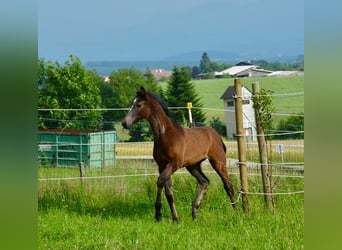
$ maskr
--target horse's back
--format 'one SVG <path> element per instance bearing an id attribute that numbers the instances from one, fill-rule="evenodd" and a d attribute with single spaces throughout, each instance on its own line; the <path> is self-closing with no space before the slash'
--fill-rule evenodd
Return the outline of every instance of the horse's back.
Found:
<path id="1" fill-rule="evenodd" d="M 222 156 L 225 155 L 226 149 L 220 136 L 216 131 L 216 130 L 211 127 L 204 126 L 206 127 L 187 128 L 185 131 L 186 140 L 188 145 L 188 149 L 191 150 L 201 149 L 201 151 L 206 151 L 206 154 L 211 155 L 214 153 Z"/>
<path id="2" fill-rule="evenodd" d="M 195 137 L 199 137 L 202 140 L 218 141 L 219 142 L 221 141 L 221 137 L 219 135 L 216 131 L 216 130 L 211 127 L 205 126 L 204 127 L 186 128 L 185 131 L 192 137 L 197 136 Z"/>

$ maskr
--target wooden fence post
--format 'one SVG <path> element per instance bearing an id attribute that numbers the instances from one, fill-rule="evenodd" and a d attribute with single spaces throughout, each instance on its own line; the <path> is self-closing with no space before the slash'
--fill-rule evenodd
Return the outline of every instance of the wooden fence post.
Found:
<path id="1" fill-rule="evenodd" d="M 255 109 L 255 115 L 257 135 L 258 145 L 259 149 L 259 153 L 261 168 L 262 177 L 263 185 L 263 192 L 265 193 L 264 197 L 266 206 L 269 211 L 274 212 L 274 206 L 270 179 L 271 177 L 268 166 L 267 145 L 265 139 L 265 137 L 263 127 L 263 122 L 260 118 L 260 109 L 256 108 Z M 258 94 L 260 90 L 259 88 L 259 84 L 258 82 L 254 82 L 253 84 L 252 82 L 252 87 L 254 99 L 257 103 L 258 99 Z"/>
<path id="2" fill-rule="evenodd" d="M 248 193 L 248 179 L 246 161 L 246 153 L 245 132 L 243 126 L 243 121 L 242 98 L 242 84 L 240 79 L 234 79 L 235 95 L 235 107 L 236 127 L 236 131 L 238 147 L 239 163 L 240 178 L 242 195 L 242 204 L 244 212 L 248 214 L 249 212 L 249 205 L 247 193 Z"/>

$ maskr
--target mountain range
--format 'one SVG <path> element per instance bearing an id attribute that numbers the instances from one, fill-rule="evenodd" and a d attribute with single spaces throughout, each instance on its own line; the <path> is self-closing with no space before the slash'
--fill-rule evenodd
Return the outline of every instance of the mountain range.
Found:
<path id="1" fill-rule="evenodd" d="M 89 69 L 94 69 L 101 75 L 109 75 L 113 71 L 123 68 L 128 68 L 133 67 L 139 70 L 145 71 L 147 68 L 154 69 L 163 69 L 171 71 L 174 65 L 181 66 L 198 66 L 200 63 L 202 55 L 205 52 L 207 53 L 211 61 L 220 63 L 235 64 L 242 61 L 257 60 L 264 60 L 270 62 L 289 63 L 293 63 L 299 60 L 303 60 L 303 55 L 284 55 L 264 56 L 255 54 L 247 53 L 237 53 L 233 52 L 221 51 L 212 50 L 212 51 L 193 51 L 170 56 L 159 60 L 143 60 L 115 61 L 117 60 L 109 61 L 89 61 L 84 64 Z"/>

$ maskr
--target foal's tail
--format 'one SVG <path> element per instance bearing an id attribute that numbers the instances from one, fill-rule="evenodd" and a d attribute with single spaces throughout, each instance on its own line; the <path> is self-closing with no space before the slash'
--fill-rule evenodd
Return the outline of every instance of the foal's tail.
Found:
<path id="1" fill-rule="evenodd" d="M 226 146 L 221 138 L 221 142 L 225 153 L 226 153 Z"/>

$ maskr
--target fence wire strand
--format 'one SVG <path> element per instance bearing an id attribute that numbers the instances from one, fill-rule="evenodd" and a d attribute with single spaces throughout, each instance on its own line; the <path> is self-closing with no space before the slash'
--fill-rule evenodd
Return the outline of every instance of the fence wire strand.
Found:
<path id="1" fill-rule="evenodd" d="M 128 174 L 108 175 L 89 176 L 79 177 L 60 177 L 38 178 L 38 182 L 62 181 L 87 180 L 119 178 L 131 178 L 136 177 L 138 178 L 152 176 L 158 176 L 159 172 Z M 66 109 L 62 108 L 55 109 L 51 108 L 38 108 L 38 111 L 42 112 L 57 111 L 66 111 L 64 112 L 73 111 L 97 111 L 101 112 L 108 111 L 127 111 L 131 108 L 92 108 L 88 109 L 80 108 L 70 108 Z M 239 202 L 241 195 L 285 195 L 304 194 L 304 190 L 299 190 L 289 191 L 285 190 L 278 192 L 271 193 L 255 192 L 244 192 L 240 190 L 238 193 L 237 199 L 230 204 L 235 204 Z M 95 121 L 72 120 L 48 118 L 38 118 L 42 121 L 54 121 L 70 123 L 75 122 L 94 123 L 98 124 L 115 123 L 116 121 L 101 120 Z M 268 163 L 267 165 L 274 167 L 303 166 L 300 170 L 304 169 L 304 161 L 294 162 L 280 162 Z M 148 160 L 152 160 L 152 155 L 136 156 L 131 156 L 121 155 L 116 158 L 122 160 L 135 159 Z M 304 95 L 304 92 L 295 92 L 291 93 L 281 93 L 269 95 L 258 95 L 258 96 L 287 97 Z M 304 134 L 304 130 L 302 131 L 286 131 L 279 133 L 265 134 L 261 136 L 279 136 L 297 134 Z M 236 112 L 233 110 L 217 108 L 193 107 L 193 109 L 197 109 L 209 111 Z M 294 178 L 300 178 L 304 179 L 304 175 L 278 174 L 272 174 L 271 177 Z M 234 166 L 237 167 L 243 163 L 254 168 L 263 164 L 255 162 L 250 161 L 246 162 L 242 162 L 236 161 Z M 55 147 L 59 144 L 49 143 L 38 143 L 38 150 L 44 150 L 44 147 Z M 271 113 L 275 116 L 293 116 L 304 117 L 304 114 L 298 114 L 282 113 Z M 88 143 L 62 143 L 61 146 L 72 146 L 89 145 Z M 116 148 L 117 142 L 111 143 L 91 143 L 91 145 L 110 145 Z M 187 107 L 169 107 L 170 110 L 187 109 Z M 189 174 L 187 171 L 179 171 L 174 174 Z M 249 173 L 248 176 L 262 176 L 258 173 Z M 204 173 L 215 173 L 215 171 L 204 171 Z M 232 172 L 230 175 L 239 175 L 239 173 Z M 252 100 L 253 96 L 247 98 Z M 242 114 L 247 118 L 248 118 L 246 114 Z M 245 135 L 235 135 L 238 136 L 247 136 Z M 245 98 L 247 97 L 240 97 L 241 98 Z M 300 145 L 300 147 L 305 147 Z"/>

